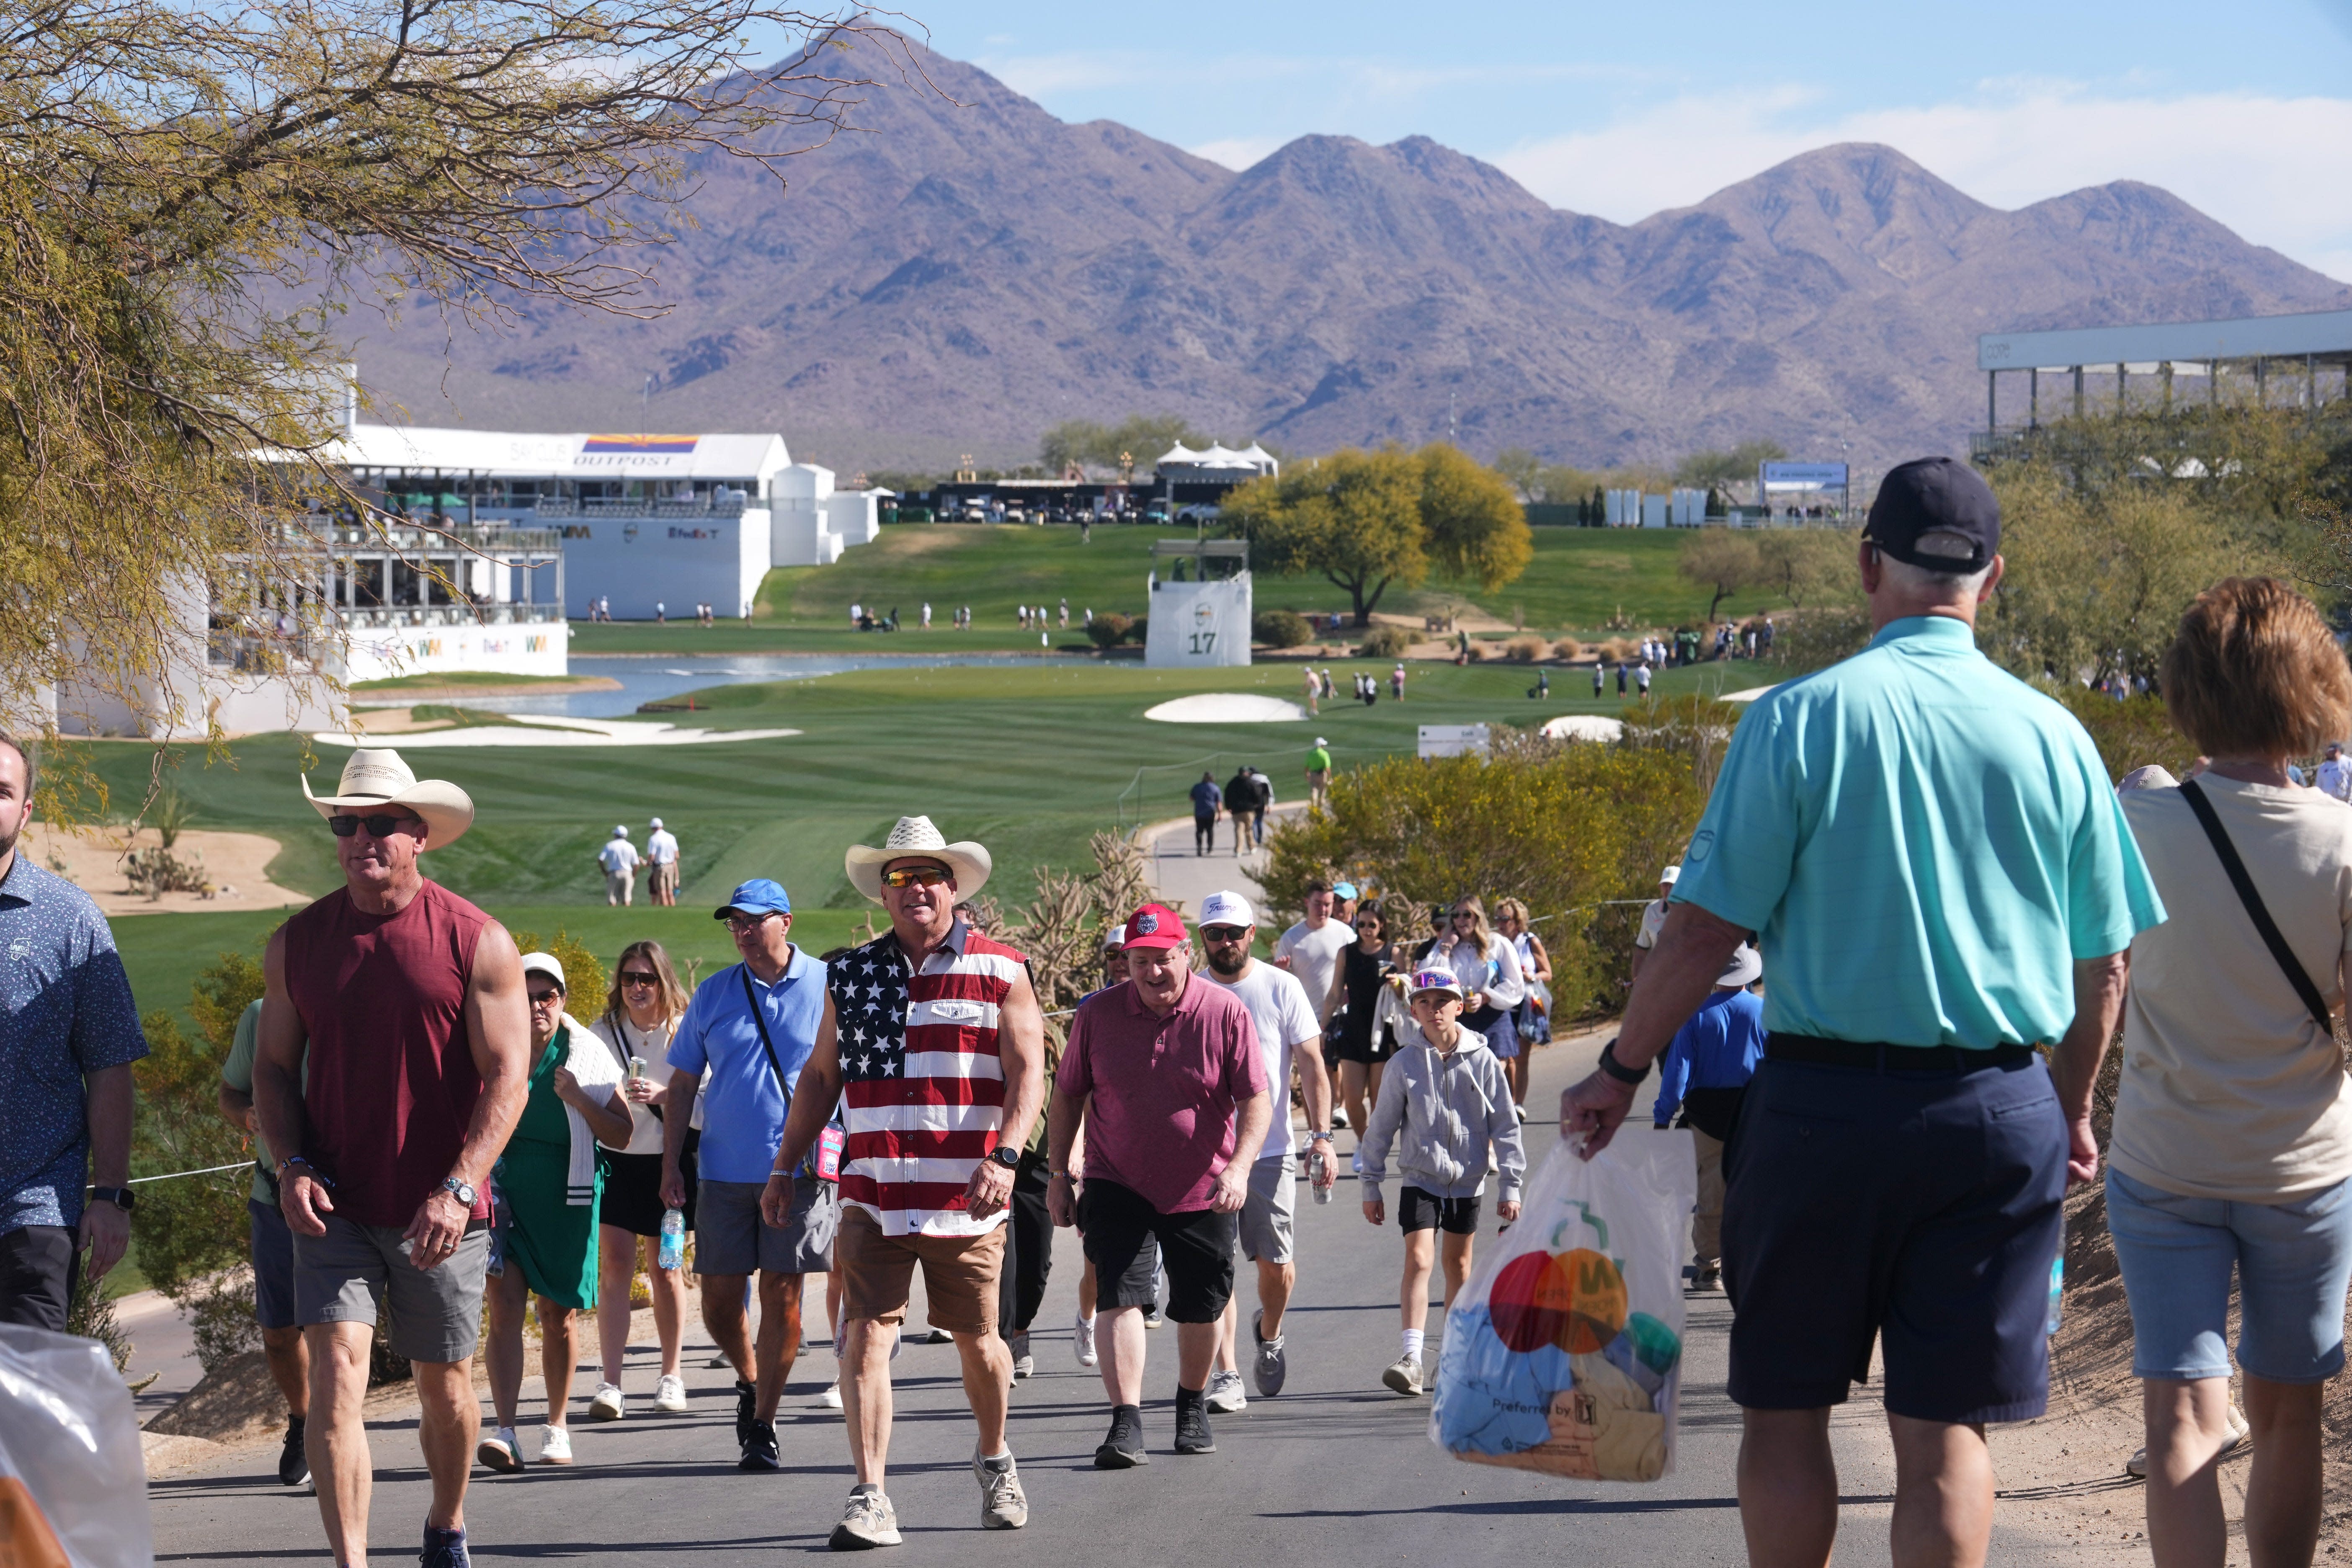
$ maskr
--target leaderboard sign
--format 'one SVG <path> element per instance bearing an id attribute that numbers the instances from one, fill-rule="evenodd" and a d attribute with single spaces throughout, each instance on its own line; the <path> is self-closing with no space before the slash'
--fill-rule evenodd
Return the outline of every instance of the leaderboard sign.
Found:
<path id="1" fill-rule="evenodd" d="M 1759 464 L 1759 490 L 1764 492 L 1805 490 L 1846 489 L 1849 484 L 1849 468 L 1845 463 L 1812 463 L 1780 461 L 1769 461 Z"/>

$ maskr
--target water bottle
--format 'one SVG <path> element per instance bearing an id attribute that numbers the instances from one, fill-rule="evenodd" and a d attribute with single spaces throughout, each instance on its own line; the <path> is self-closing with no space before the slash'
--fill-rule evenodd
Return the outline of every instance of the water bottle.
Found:
<path id="1" fill-rule="evenodd" d="M 2045 1336 L 2053 1337 L 2060 1328 L 2063 1301 L 2063 1253 L 2054 1258 L 2051 1267 L 2045 1321 Z"/>
<path id="2" fill-rule="evenodd" d="M 665 1269 L 677 1269 L 683 1268 L 685 1225 L 682 1210 L 669 1207 L 665 1211 L 661 1223 L 658 1256 L 658 1266 Z"/>
<path id="3" fill-rule="evenodd" d="M 1318 1205 L 1331 1204 L 1333 1196 L 1333 1186 L 1324 1181 L 1330 1157 L 1324 1144 L 1318 1142 L 1312 1146 L 1310 1156 L 1310 1190 L 1313 1202 Z"/>

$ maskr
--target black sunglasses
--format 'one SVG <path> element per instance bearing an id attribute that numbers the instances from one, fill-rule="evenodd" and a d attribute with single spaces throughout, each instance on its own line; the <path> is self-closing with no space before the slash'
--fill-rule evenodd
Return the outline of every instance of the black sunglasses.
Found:
<path id="1" fill-rule="evenodd" d="M 619 977 L 620 984 L 625 987 L 638 986 L 655 986 L 658 984 L 658 978 L 654 974 L 642 972 L 625 972 Z"/>
<path id="2" fill-rule="evenodd" d="M 396 833 L 420 825 L 415 818 L 390 814 L 374 814 L 366 816 L 338 815 L 327 818 L 334 837 L 346 838 L 355 837 L 363 826 L 369 835 L 379 839 L 387 838 Z"/>

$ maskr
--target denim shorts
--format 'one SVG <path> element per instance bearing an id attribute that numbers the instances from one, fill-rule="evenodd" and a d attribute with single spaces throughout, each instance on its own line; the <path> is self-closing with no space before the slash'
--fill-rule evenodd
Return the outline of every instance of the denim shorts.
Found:
<path id="1" fill-rule="evenodd" d="M 2193 1380 L 2231 1375 L 2226 1330 L 2234 1267 L 2242 1302 L 2237 1363 L 2247 1373 L 2280 1384 L 2315 1384 L 2332 1378 L 2345 1364 L 2344 1330 L 2347 1286 L 2352 1286 L 2352 1180 L 2276 1205 L 2178 1196 L 2109 1169 L 2106 1177 L 2107 1216 L 2134 1323 L 2134 1374 L 2144 1379 Z"/>

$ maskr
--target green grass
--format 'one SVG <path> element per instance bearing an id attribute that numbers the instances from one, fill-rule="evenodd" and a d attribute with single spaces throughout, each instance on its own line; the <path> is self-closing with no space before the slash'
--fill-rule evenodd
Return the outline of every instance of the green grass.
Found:
<path id="1" fill-rule="evenodd" d="M 1015 668 L 889 668 L 808 680 L 714 688 L 697 694 L 698 722 L 715 728 L 797 728 L 802 735 L 730 744 L 604 752 L 490 747 L 412 752 L 419 773 L 457 781 L 477 802 L 478 824 L 455 846 L 426 855 L 427 873 L 517 927 L 551 934 L 562 925 L 603 954 L 644 933 L 722 963 L 730 951 L 709 912 L 740 879 L 773 876 L 791 889 L 812 948 L 836 944 L 868 907 L 843 878 L 844 848 L 878 841 L 899 815 L 929 814 L 951 838 L 978 838 L 996 858 L 991 891 L 1013 910 L 1029 901 L 1036 865 L 1085 866 L 1092 831 L 1187 812 L 1184 793 L 1206 767 L 1222 782 L 1244 760 L 1264 768 L 1284 799 L 1302 794 L 1304 755 L 1317 733 L 1328 736 L 1341 768 L 1414 751 L 1421 723 L 1528 722 L 1563 712 L 1618 710 L 1614 690 L 1596 704 L 1583 672 L 1556 669 L 1549 702 L 1527 699 L 1536 675 L 1526 666 L 1418 667 L 1405 703 L 1327 703 L 1319 719 L 1280 725 L 1167 725 L 1142 718 L 1150 705 L 1187 693 L 1229 689 L 1294 696 L 1297 667 L 1161 672 L 1122 662 Z M 207 765 L 198 752 L 183 755 L 171 779 L 193 807 L 194 826 L 268 833 L 284 846 L 269 874 L 286 888 L 317 895 L 340 883 L 331 835 L 300 795 L 301 740 L 271 735 L 236 742 L 233 761 Z M 224 948 L 253 950 L 277 920 L 265 914 L 198 913 L 128 916 L 113 922 L 142 1006 L 183 1006 L 194 972 Z M 685 880 L 678 910 L 608 910 L 593 855 L 617 822 L 641 837 L 649 816 L 660 815 L 681 839 Z M 91 750 L 121 799 L 140 786 L 151 754 L 142 747 L 110 743 Z M 1657 689 L 1738 689 L 1762 680 L 1743 664 L 1664 672 Z M 328 789 L 347 752 L 322 747 L 313 787 Z M 1343 693 L 1352 668 L 1332 661 Z M 1142 768 L 1146 785 L 1120 805 Z"/>
<path id="2" fill-rule="evenodd" d="M 1037 649 L 1039 634 L 1019 629 L 1017 605 L 1071 602 L 1073 628 L 1051 633 L 1055 648 L 1088 648 L 1077 627 L 1085 609 L 1143 612 L 1153 538 L 1192 538 L 1192 531 L 1104 526 L 1084 545 L 1076 528 L 1000 525 L 902 525 L 887 528 L 875 543 L 852 549 L 835 566 L 777 569 L 768 574 L 760 594 L 760 618 L 751 626 L 727 622 L 706 631 L 688 623 L 659 626 L 647 623 L 574 625 L 572 651 L 582 655 L 672 652 L 915 653 Z M 1706 611 L 1708 595 L 1680 579 L 1674 567 L 1685 531 L 1534 529 L 1535 556 L 1521 578 L 1490 594 L 1473 584 L 1433 579 L 1415 591 L 1391 590 L 1377 607 L 1383 613 L 1417 614 L 1466 603 L 1508 622 L 1522 609 L 1530 630 L 1600 636 L 1620 610 L 1643 630 L 1692 622 Z M 1349 611 L 1345 595 L 1319 576 L 1276 577 L 1260 574 L 1255 584 L 1256 605 L 1325 614 Z M 846 609 L 854 601 L 887 611 L 895 605 L 907 630 L 894 636 L 849 631 Z M 1774 608 L 1762 595 L 1727 600 L 1723 613 L 1747 615 Z M 968 604 L 975 610 L 971 631 L 949 630 L 954 606 Z M 920 605 L 928 599 L 934 605 L 934 630 L 919 630 Z"/>

